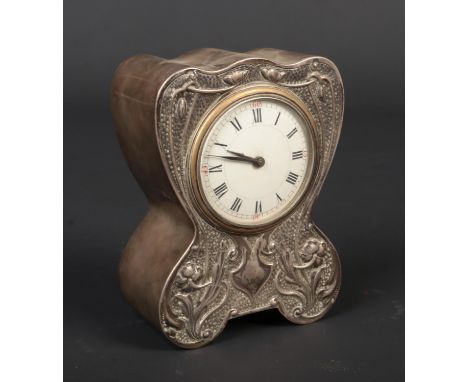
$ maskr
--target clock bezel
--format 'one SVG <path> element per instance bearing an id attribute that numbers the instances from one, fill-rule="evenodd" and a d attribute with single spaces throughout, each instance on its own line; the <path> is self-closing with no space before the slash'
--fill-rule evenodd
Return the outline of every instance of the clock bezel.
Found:
<path id="1" fill-rule="evenodd" d="M 317 128 L 313 118 L 305 103 L 294 93 L 281 87 L 267 83 L 257 82 L 241 87 L 225 95 L 216 101 L 205 113 L 198 124 L 188 154 L 190 188 L 196 208 L 203 218 L 209 223 L 224 231 L 237 234 L 253 234 L 270 229 L 283 221 L 295 211 L 307 195 L 309 187 L 314 184 L 318 171 L 319 160 L 317 138 Z M 275 100 L 286 104 L 297 112 L 306 124 L 311 144 L 311 159 L 305 174 L 306 179 L 286 209 L 274 219 L 255 225 L 245 225 L 232 222 L 219 214 L 213 209 L 208 201 L 202 188 L 199 170 L 201 163 L 201 153 L 209 132 L 224 113 L 238 104 L 260 97 Z"/>

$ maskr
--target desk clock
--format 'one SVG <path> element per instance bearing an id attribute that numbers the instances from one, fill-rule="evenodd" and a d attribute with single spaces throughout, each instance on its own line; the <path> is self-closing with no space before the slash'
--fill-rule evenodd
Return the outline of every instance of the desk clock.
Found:
<path id="1" fill-rule="evenodd" d="M 223 329 L 229 319 L 276 307 L 286 319 L 299 324 L 306 324 L 318 320 L 328 311 L 336 300 L 340 285 L 340 263 L 334 246 L 312 221 L 311 208 L 319 193 L 328 171 L 338 142 L 342 123 L 344 100 L 342 80 L 336 66 L 326 58 L 274 49 L 257 49 L 242 53 L 213 49 L 198 49 L 171 60 L 149 55 L 140 55 L 127 59 L 117 68 L 112 85 L 112 112 L 120 144 L 131 171 L 148 199 L 148 212 L 130 239 L 123 253 L 119 270 L 121 287 L 126 298 L 146 319 L 161 329 L 169 340 L 182 348 L 196 348 L 210 343 Z"/>

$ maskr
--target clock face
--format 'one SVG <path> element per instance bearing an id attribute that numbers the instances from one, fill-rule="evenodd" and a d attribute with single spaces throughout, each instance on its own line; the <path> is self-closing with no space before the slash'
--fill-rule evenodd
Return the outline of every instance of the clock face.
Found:
<path id="1" fill-rule="evenodd" d="M 197 173 L 199 188 L 208 209 L 224 222 L 233 225 L 243 227 L 254 227 L 268 224 L 282 217 L 294 207 L 303 194 L 311 176 L 313 162 L 311 126 L 298 110 L 286 101 L 276 97 L 260 96 L 237 102 L 220 114 L 208 130 L 199 150 Z"/>

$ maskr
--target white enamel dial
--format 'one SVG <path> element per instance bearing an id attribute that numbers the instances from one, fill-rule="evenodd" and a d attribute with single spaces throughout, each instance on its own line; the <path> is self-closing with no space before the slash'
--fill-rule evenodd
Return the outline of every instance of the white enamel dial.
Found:
<path id="1" fill-rule="evenodd" d="M 297 110 L 280 99 L 264 96 L 239 102 L 220 115 L 214 123 L 203 142 L 200 150 L 198 173 L 200 187 L 205 201 L 211 211 L 218 215 L 225 222 L 244 227 L 253 227 L 269 223 L 281 217 L 293 207 L 303 193 L 311 172 L 313 156 L 311 152 L 313 148 L 311 137 L 310 126 Z"/>

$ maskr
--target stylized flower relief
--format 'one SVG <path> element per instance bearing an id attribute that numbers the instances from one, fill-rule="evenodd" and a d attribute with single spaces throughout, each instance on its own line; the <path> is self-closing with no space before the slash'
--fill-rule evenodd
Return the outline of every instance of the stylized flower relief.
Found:
<path id="1" fill-rule="evenodd" d="M 327 84 L 331 86 L 331 82 L 329 77 L 322 75 L 317 71 L 312 71 L 307 77 L 308 81 L 317 85 L 317 90 L 319 99 L 322 101 L 326 100 L 325 99 L 325 88 Z"/>
<path id="2" fill-rule="evenodd" d="M 285 75 L 286 74 L 284 71 L 280 71 L 274 68 L 263 68 L 261 71 L 263 76 L 267 79 L 273 82 L 277 82 L 281 80 Z"/>
<path id="3" fill-rule="evenodd" d="M 303 260 L 308 262 L 312 260 L 315 254 L 316 259 L 316 263 L 320 264 L 323 257 L 326 253 L 326 244 L 322 241 L 314 239 L 310 239 L 305 243 L 302 251 L 301 251 L 300 255 Z"/>
<path id="4" fill-rule="evenodd" d="M 312 69 L 307 75 L 306 78 L 308 80 L 316 81 L 320 83 L 325 82 L 329 82 L 329 78 L 327 76 L 323 75 L 318 71 Z"/>
<path id="5" fill-rule="evenodd" d="M 188 287 L 197 288 L 202 287 L 196 283 L 201 279 L 203 275 L 202 268 L 195 264 L 189 262 L 182 267 L 178 273 L 175 282 L 181 287 Z"/>
<path id="6" fill-rule="evenodd" d="M 195 282 L 199 280 L 202 275 L 201 269 L 202 268 L 197 265 L 193 265 L 189 263 L 183 268 L 181 274 L 182 272 L 183 277 L 193 280 Z"/>
<path id="7" fill-rule="evenodd" d="M 234 85 L 239 83 L 246 75 L 248 72 L 248 70 L 237 70 L 223 77 L 223 81 L 228 84 L 230 85 Z"/>
<path id="8" fill-rule="evenodd" d="M 274 280 L 276 288 L 281 295 L 288 296 L 293 296 L 297 298 L 297 305 L 291 310 L 289 310 L 290 315 L 301 322 L 307 322 L 317 317 L 333 301 L 331 296 L 336 289 L 337 279 L 335 269 L 337 264 L 332 260 L 326 260 L 327 256 L 331 254 L 332 249 L 328 245 L 323 239 L 313 237 L 306 240 L 300 251 L 293 251 L 285 247 L 280 250 L 279 263 L 280 270 L 276 275 Z M 280 306 L 283 304 L 279 301 Z"/>
<path id="9" fill-rule="evenodd" d="M 168 335 L 173 337 L 178 335 L 178 333 L 185 332 L 183 335 L 189 338 L 187 343 L 196 344 L 201 342 L 210 340 L 223 326 L 222 322 L 210 322 L 213 313 L 222 307 L 228 297 L 228 289 L 229 289 L 226 272 L 232 272 L 230 261 L 232 260 L 233 251 L 232 247 L 227 250 L 222 251 L 217 261 L 209 267 L 200 266 L 193 261 L 189 261 L 180 268 L 175 279 L 175 288 L 173 296 L 171 298 L 171 306 L 169 314 L 166 313 L 165 317 L 175 317 L 169 325 L 175 329 L 171 331 L 166 331 Z M 193 251 L 198 252 L 198 248 L 194 246 Z"/>

